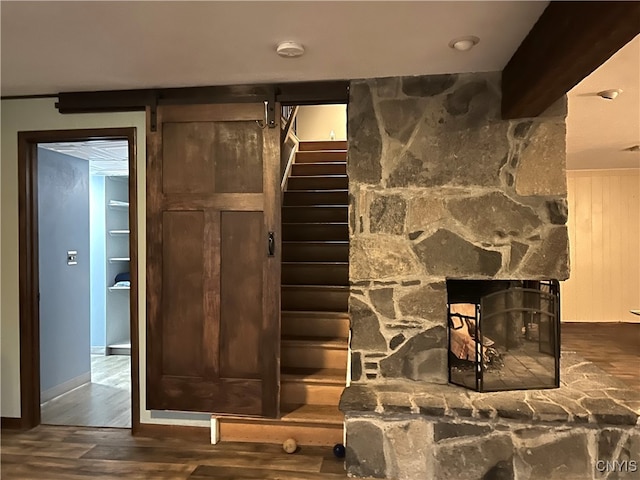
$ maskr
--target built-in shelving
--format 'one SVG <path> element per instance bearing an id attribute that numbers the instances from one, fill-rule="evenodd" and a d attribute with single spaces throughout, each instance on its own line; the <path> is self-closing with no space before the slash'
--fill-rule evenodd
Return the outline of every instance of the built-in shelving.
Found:
<path id="1" fill-rule="evenodd" d="M 111 263 L 120 262 L 129 262 L 131 258 L 127 257 L 112 257 L 107 260 Z"/>
<path id="2" fill-rule="evenodd" d="M 109 293 L 106 300 L 106 355 L 116 354 L 125 355 L 130 353 L 130 286 L 122 286 L 117 284 L 116 277 L 130 271 L 129 239 L 130 235 L 128 191 L 128 176 L 108 176 L 105 180 L 105 191 L 106 207 L 105 218 L 107 267 L 106 272 L 106 287 Z"/>
<path id="3" fill-rule="evenodd" d="M 130 290 L 130 286 L 111 286 L 107 288 L 110 290 L 108 291 L 115 291 L 126 290 Z"/>
<path id="4" fill-rule="evenodd" d="M 128 209 L 129 207 L 129 203 L 124 201 L 116 200 L 112 199 L 108 201 L 108 207 L 113 208 L 124 209 Z"/>
<path id="5" fill-rule="evenodd" d="M 106 351 L 108 355 L 114 354 L 125 355 L 130 355 L 131 347 L 131 342 L 124 342 L 122 343 L 116 343 L 107 345 Z"/>

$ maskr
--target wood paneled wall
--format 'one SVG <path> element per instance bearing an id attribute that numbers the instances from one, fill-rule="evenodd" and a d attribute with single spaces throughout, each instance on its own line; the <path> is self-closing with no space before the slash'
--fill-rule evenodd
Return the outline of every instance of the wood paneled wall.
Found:
<path id="1" fill-rule="evenodd" d="M 562 321 L 603 322 L 640 321 L 640 317 L 630 314 L 629 309 L 640 309 L 640 169 L 617 169 L 613 170 L 579 170 L 567 172 L 569 212 L 568 222 L 571 252 L 571 278 L 562 284 Z"/>

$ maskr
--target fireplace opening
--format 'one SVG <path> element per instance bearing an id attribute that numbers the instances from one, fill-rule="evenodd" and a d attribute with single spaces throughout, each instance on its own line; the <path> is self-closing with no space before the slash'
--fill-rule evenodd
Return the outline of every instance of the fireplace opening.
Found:
<path id="1" fill-rule="evenodd" d="M 559 388 L 560 322 L 559 282 L 554 280 L 447 280 L 449 360 L 449 383 L 461 386 L 481 392 L 512 390 Z"/>

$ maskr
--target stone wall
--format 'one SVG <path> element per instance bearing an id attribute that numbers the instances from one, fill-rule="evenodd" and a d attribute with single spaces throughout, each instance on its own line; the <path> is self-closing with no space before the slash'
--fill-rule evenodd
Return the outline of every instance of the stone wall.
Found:
<path id="1" fill-rule="evenodd" d="M 638 428 L 615 426 L 600 429 L 554 425 L 543 427 L 515 423 L 472 420 L 447 420 L 423 417 L 416 419 L 403 414 L 390 417 L 346 417 L 348 456 L 360 460 L 349 468 L 349 474 L 354 476 L 408 480 L 426 479 L 435 480 L 540 480 L 581 480 L 610 478 L 623 479 L 638 478 L 640 470 L 638 455 L 640 451 L 640 434 Z M 370 440 L 366 443 L 349 441 L 350 436 L 363 436 Z M 617 461 L 617 468 L 610 465 L 605 473 L 607 462 Z"/>
<path id="2" fill-rule="evenodd" d="M 439 384 L 447 382 L 446 278 L 473 279 L 566 279 L 568 275 L 568 247 L 565 166 L 565 98 L 539 118 L 511 121 L 501 120 L 499 72 L 352 81 L 348 114 L 348 171 L 350 186 L 350 248 L 352 381 L 375 382 L 396 377 Z"/>
<path id="3" fill-rule="evenodd" d="M 408 380 L 352 384 L 342 395 L 340 409 L 345 412 L 347 437 L 346 468 L 350 476 L 414 480 L 420 479 L 493 480 L 571 480 L 640 478 L 640 396 L 621 381 L 608 375 L 595 365 L 570 352 L 562 352 L 561 386 L 557 389 L 480 393 L 449 385 L 424 384 Z"/>

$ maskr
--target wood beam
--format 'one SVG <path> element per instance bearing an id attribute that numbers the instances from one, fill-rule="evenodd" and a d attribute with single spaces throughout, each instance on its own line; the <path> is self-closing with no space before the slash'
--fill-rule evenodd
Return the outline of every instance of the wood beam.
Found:
<path id="1" fill-rule="evenodd" d="M 534 117 L 540 114 L 640 33 L 640 1 L 551 1 L 504 69 L 502 75 L 502 116 L 506 119 Z"/>
<path id="2" fill-rule="evenodd" d="M 122 111 L 142 111 L 148 106 L 168 104 L 207 103 L 252 103 L 272 100 L 275 91 L 275 101 L 288 105 L 302 105 L 348 103 L 349 81 L 328 81 L 319 82 L 284 83 L 273 85 L 254 85 L 166 88 L 132 90 L 60 93 L 56 105 L 60 113 L 92 113 Z"/>

